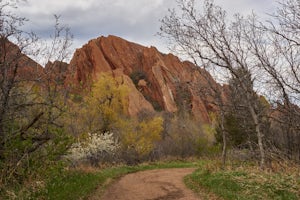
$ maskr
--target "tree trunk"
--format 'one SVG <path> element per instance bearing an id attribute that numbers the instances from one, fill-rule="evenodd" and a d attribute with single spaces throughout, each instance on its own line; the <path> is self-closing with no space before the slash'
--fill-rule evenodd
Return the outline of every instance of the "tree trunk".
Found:
<path id="1" fill-rule="evenodd" d="M 2 122 L 0 122 L 0 159 L 1 161 L 4 157 L 4 147 L 5 143 L 4 142 L 5 138 L 4 133 Z"/>
<path id="2" fill-rule="evenodd" d="M 221 111 L 221 129 L 223 142 L 222 153 L 222 167 L 224 170 L 226 162 L 227 148 L 227 141 L 226 134 L 224 126 L 224 113 L 225 112 Z"/>
<path id="3" fill-rule="evenodd" d="M 6 133 L 4 131 L 4 123 L 6 111 L 8 110 L 8 95 L 5 96 L 2 94 L 4 96 L 2 101 L 1 103 L 0 114 L 0 158 L 1 160 L 4 156 L 4 151 L 5 141 Z"/>
<path id="4" fill-rule="evenodd" d="M 260 165 L 261 169 L 264 169 L 265 167 L 265 152 L 263 144 L 263 133 L 261 131 L 259 122 L 258 117 L 253 107 L 250 105 L 249 107 L 251 115 L 255 124 L 255 129 L 257 136 L 259 149 L 260 155 Z"/>

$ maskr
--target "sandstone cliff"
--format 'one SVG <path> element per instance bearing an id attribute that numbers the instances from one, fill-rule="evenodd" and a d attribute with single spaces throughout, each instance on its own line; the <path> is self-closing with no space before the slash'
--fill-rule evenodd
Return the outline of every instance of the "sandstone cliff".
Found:
<path id="1" fill-rule="evenodd" d="M 217 108 L 214 105 L 214 98 L 209 95 L 209 84 L 220 91 L 222 89 L 205 70 L 199 68 L 187 61 L 183 62 L 177 57 L 171 54 L 162 54 L 154 47 L 148 48 L 122 39 L 114 36 L 107 37 L 101 37 L 92 40 L 81 48 L 76 50 L 69 66 L 65 83 L 68 87 L 76 85 L 87 86 L 97 79 L 97 76 L 102 73 L 109 73 L 116 77 L 122 77 L 122 83 L 127 85 L 130 89 L 129 102 L 129 106 L 128 111 L 130 115 L 134 115 L 143 110 L 153 111 L 156 110 L 164 110 L 170 112 L 174 112 L 183 110 L 192 112 L 197 118 L 203 122 L 209 122 L 208 112 Z"/>
<path id="2" fill-rule="evenodd" d="M 2 81 L 3 81 L 13 78 L 20 80 L 35 81 L 39 80 L 43 75 L 44 77 L 44 71 L 43 67 L 23 53 L 18 46 L 8 40 L 4 38 L 1 38 L 0 41 L 1 46 L 0 49 L 0 65 L 2 66 L 1 73 L 1 77 Z"/>

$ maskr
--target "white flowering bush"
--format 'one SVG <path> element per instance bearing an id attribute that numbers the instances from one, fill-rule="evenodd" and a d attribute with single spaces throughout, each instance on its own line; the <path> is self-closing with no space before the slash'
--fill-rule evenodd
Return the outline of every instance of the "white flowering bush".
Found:
<path id="1" fill-rule="evenodd" d="M 86 138 L 81 141 L 74 143 L 69 150 L 68 159 L 69 159 L 74 162 L 83 161 L 89 161 L 93 164 L 97 164 L 102 159 L 105 157 L 112 157 L 116 153 L 120 146 L 117 140 L 113 137 L 113 133 L 105 132 L 107 133 L 99 134 L 94 134 L 88 133 Z"/>

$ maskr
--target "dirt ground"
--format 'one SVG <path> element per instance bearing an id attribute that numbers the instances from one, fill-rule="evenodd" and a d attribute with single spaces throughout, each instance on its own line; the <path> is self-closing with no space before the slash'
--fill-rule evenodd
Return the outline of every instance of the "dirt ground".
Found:
<path id="1" fill-rule="evenodd" d="M 90 199 L 97 200 L 95 199 L 102 200 L 199 200 L 199 198 L 190 190 L 184 185 L 183 181 L 183 177 L 193 172 L 196 169 L 190 168 L 183 168 L 179 169 L 166 169 L 152 170 L 135 173 L 126 175 L 116 182 L 109 187 L 101 198 L 96 196 Z"/>

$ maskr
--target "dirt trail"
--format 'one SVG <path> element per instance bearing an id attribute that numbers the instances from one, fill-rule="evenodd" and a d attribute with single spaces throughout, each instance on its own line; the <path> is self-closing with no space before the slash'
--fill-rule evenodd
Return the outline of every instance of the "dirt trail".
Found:
<path id="1" fill-rule="evenodd" d="M 97 199 L 105 200 L 200 200 L 191 190 L 187 189 L 183 182 L 183 177 L 193 172 L 196 169 L 190 168 L 182 168 L 180 169 L 166 169 L 152 170 L 135 173 L 127 175 L 123 177 L 118 181 L 109 187 L 101 198 Z M 98 198 L 91 198 L 96 199 Z"/>

